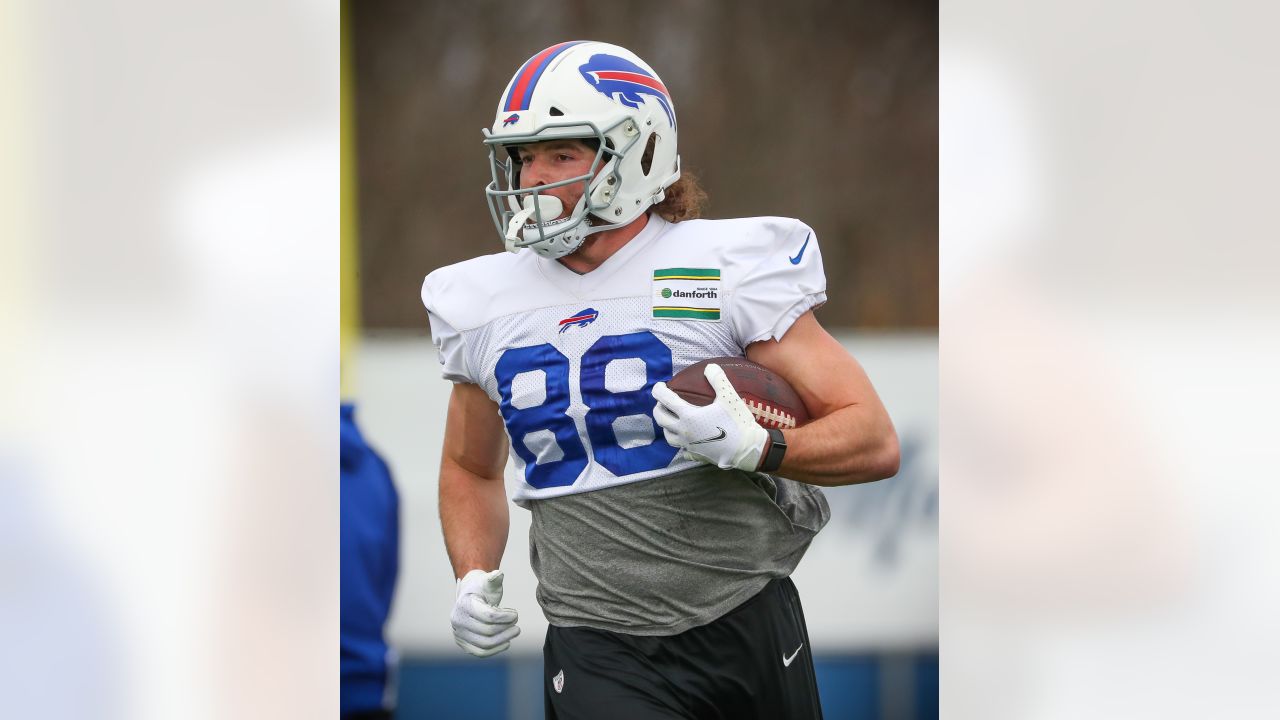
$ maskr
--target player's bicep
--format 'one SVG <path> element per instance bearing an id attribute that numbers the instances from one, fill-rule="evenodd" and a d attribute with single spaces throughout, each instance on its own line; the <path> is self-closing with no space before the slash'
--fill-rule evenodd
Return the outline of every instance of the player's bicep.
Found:
<path id="1" fill-rule="evenodd" d="M 456 383 L 450 397 L 442 454 L 442 465 L 452 464 L 473 475 L 494 479 L 501 479 L 507 456 L 507 445 L 505 429 L 497 405 L 479 386 L 468 383 Z"/>
<path id="2" fill-rule="evenodd" d="M 792 385 L 814 417 L 823 417 L 837 410 L 854 405 L 868 405 L 882 410 L 883 406 L 867 375 L 855 358 L 818 323 L 811 312 L 805 312 L 793 322 L 780 341 L 768 340 L 753 343 L 746 348 L 746 357 L 776 372 Z"/>

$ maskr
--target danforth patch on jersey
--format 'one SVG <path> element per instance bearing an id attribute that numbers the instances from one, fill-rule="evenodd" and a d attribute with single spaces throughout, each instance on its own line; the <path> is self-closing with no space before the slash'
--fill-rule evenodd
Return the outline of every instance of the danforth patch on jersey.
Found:
<path id="1" fill-rule="evenodd" d="M 721 317 L 721 298 L 720 294 L 721 272 L 718 268 L 669 268 L 653 270 L 652 317 L 660 318 L 712 321 L 719 321 Z"/>

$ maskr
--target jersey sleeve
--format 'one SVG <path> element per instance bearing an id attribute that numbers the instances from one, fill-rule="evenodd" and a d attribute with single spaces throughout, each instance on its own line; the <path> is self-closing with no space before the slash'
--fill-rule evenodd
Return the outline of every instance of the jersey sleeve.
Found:
<path id="1" fill-rule="evenodd" d="M 800 315 L 826 302 L 826 281 L 816 234 L 803 222 L 795 221 L 790 228 L 773 233 L 760 247 L 761 257 L 742 277 L 730 296 L 730 319 L 735 336 L 743 347 L 755 342 L 770 339 L 781 339 Z"/>
<path id="2" fill-rule="evenodd" d="M 468 369 L 464 336 L 444 317 L 447 313 L 437 300 L 439 279 L 434 272 L 424 280 L 422 291 L 422 299 L 428 315 L 432 340 L 437 350 L 443 377 L 453 382 L 476 383 Z"/>

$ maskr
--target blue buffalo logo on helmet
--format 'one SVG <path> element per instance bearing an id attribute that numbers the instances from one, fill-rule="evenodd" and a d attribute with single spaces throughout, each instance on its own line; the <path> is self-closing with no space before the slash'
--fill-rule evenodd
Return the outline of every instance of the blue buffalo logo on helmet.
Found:
<path id="1" fill-rule="evenodd" d="M 673 128 L 676 124 L 674 114 L 671 108 L 669 93 L 661 81 L 639 66 L 623 58 L 606 54 L 595 54 L 579 68 L 582 75 L 597 91 L 629 107 L 640 109 L 646 95 L 654 97 L 662 106 Z"/>
<path id="2" fill-rule="evenodd" d="M 505 118 L 503 123 L 503 127 L 516 123 L 519 119 L 519 114 L 512 113 L 509 117 Z"/>
<path id="3" fill-rule="evenodd" d="M 559 321 L 559 332 L 563 333 L 571 327 L 584 327 L 598 318 L 598 312 L 592 308 L 586 308 L 576 313 L 572 316 Z"/>

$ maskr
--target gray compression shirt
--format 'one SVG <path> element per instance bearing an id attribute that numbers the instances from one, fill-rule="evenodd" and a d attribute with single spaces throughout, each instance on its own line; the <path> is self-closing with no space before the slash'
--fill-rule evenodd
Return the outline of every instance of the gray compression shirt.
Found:
<path id="1" fill-rule="evenodd" d="M 813 538 L 831 517 L 828 502 L 817 487 L 781 478 L 704 466 L 668 476 L 595 491 L 524 503 L 533 515 L 530 536 L 531 565 L 538 580 L 537 598 L 550 624 L 563 627 L 583 626 L 636 635 L 672 635 L 711 622 L 759 592 L 770 579 L 791 575 Z"/>

